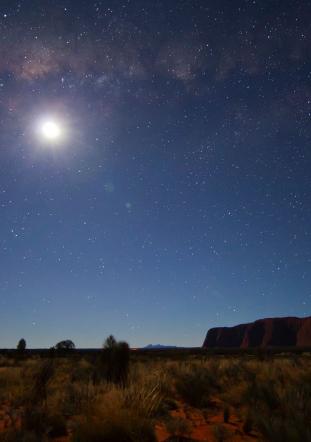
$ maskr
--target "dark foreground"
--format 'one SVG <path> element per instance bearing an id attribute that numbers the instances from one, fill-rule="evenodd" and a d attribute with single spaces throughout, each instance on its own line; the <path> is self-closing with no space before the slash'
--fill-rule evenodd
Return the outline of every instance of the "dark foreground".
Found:
<path id="1" fill-rule="evenodd" d="M 131 350 L 129 361 L 124 356 L 112 359 L 110 353 L 103 355 L 102 350 L 75 350 L 68 352 L 53 352 L 45 350 L 29 350 L 21 354 L 15 351 L 2 351 L 0 358 L 0 442 L 42 442 L 47 441 L 70 442 L 84 442 L 223 441 L 253 441 L 257 440 L 291 442 L 311 441 L 311 354 L 308 349 L 236 350 L 169 349 L 165 350 Z"/>

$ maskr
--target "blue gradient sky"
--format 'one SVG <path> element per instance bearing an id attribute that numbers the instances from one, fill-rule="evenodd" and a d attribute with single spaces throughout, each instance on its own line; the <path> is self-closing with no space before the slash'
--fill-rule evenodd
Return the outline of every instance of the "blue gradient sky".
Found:
<path id="1" fill-rule="evenodd" d="M 310 3 L 297 1 L 210 1 L 103 2 L 47 0 L 29 2 L 2 1 L 0 7 L 0 260 L 0 347 L 15 347 L 19 338 L 24 337 L 30 347 L 50 347 L 60 340 L 70 338 L 80 347 L 98 347 L 110 333 L 134 346 L 156 343 L 192 346 L 200 346 L 209 327 L 246 322 L 266 316 L 309 315 L 311 299 L 310 194 L 310 115 L 311 110 L 310 65 Z M 48 145 L 33 129 L 42 116 L 55 116 L 67 132 L 66 138 L 56 146 Z"/>

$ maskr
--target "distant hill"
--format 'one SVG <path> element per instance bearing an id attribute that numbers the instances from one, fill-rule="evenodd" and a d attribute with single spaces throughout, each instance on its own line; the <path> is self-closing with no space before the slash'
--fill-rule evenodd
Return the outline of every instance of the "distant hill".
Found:
<path id="1" fill-rule="evenodd" d="M 219 327 L 210 329 L 207 334 L 203 344 L 203 348 L 220 347 L 238 347 L 242 348 L 261 347 L 286 347 L 290 346 L 305 347 L 311 346 L 311 316 L 305 318 L 289 317 L 260 319 L 250 323 L 242 324 L 231 327 Z"/>
<path id="2" fill-rule="evenodd" d="M 142 348 L 145 349 L 170 349 L 179 348 L 176 346 L 168 345 L 154 344 L 150 344 Z"/>

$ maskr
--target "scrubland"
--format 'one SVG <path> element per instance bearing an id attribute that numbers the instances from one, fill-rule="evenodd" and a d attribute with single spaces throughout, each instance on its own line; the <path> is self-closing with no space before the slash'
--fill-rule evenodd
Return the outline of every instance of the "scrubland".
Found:
<path id="1" fill-rule="evenodd" d="M 47 441 L 98 442 L 211 441 L 250 441 L 305 442 L 311 441 L 311 355 L 307 353 L 300 355 L 282 355 L 265 357 L 245 354 L 240 356 L 204 355 L 195 356 L 191 355 L 175 358 L 172 353 L 167 357 L 156 358 L 152 352 L 143 356 L 132 353 L 130 360 L 124 355 L 108 364 L 105 355 L 85 356 L 71 354 L 51 355 L 45 357 L 18 355 L 11 357 L 0 356 L 0 442 L 43 442 Z"/>

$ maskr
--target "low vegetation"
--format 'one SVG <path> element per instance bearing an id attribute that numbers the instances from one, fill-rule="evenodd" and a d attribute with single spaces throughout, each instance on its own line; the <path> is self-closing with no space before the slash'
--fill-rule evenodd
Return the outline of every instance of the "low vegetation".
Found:
<path id="1" fill-rule="evenodd" d="M 311 442 L 311 355 L 307 353 L 300 355 L 272 355 L 263 358 L 259 355 L 223 356 L 186 355 L 175 357 L 173 352 L 167 353 L 167 357 L 159 356 L 151 351 L 147 353 L 131 352 L 125 342 L 117 342 L 111 335 L 105 342 L 101 354 L 81 355 L 71 347 L 66 354 L 62 345 L 60 352 L 52 352 L 42 357 L 31 355 L 20 349 L 11 357 L 0 356 L 0 442 L 42 442 L 55 440 L 65 442 L 155 442 L 191 440 L 228 441 L 249 441 Z"/>

